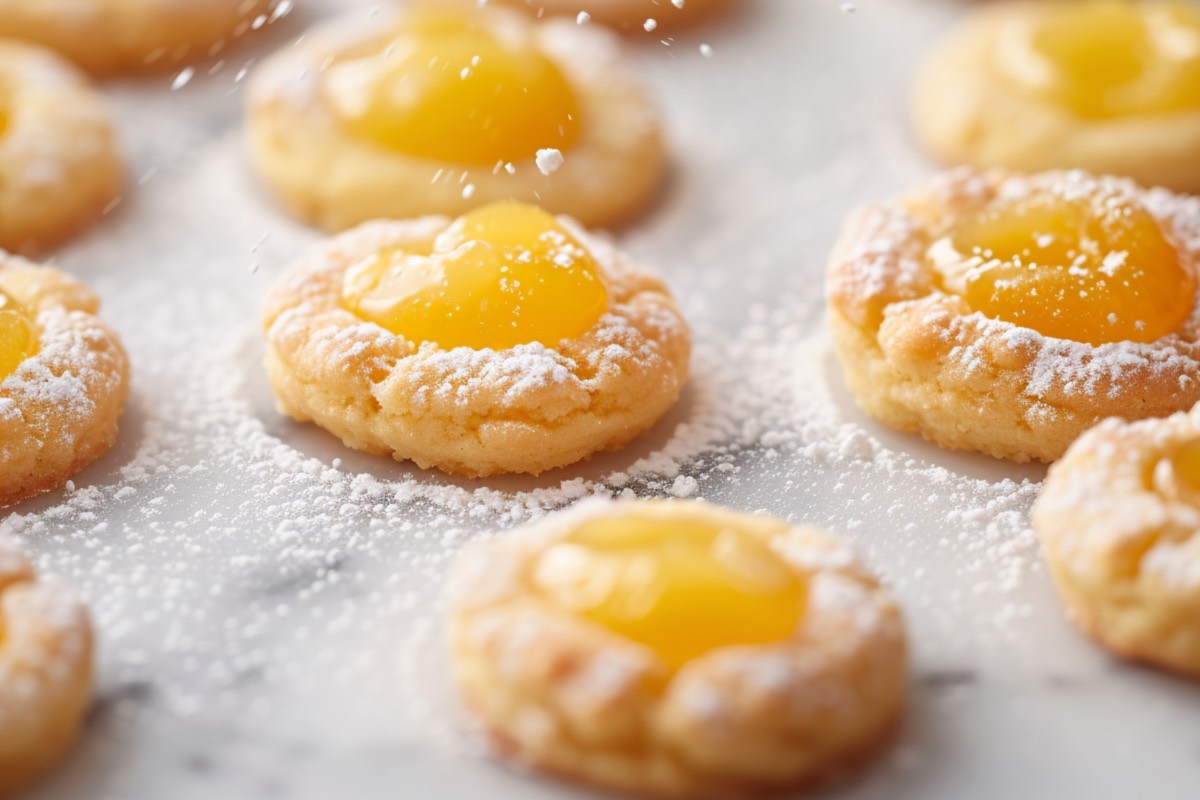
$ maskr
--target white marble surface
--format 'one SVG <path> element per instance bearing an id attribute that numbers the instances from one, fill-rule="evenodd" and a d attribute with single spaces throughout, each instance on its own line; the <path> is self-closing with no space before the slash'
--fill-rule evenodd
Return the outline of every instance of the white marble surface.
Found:
<path id="1" fill-rule="evenodd" d="M 503 508 L 547 496 L 572 470 L 536 481 L 500 480 L 477 512 L 444 479 L 347 452 L 326 435 L 276 418 L 260 368 L 255 313 L 270 279 L 315 237 L 279 215 L 249 175 L 242 151 L 239 69 L 260 53 L 250 52 L 172 92 L 170 78 L 105 86 L 122 121 L 133 187 L 112 219 L 56 259 L 103 291 L 108 318 L 124 333 L 135 361 L 136 393 L 119 447 L 77 481 L 77 489 L 24 503 L 0 527 L 23 538 L 43 568 L 75 583 L 93 605 L 99 625 L 101 677 L 96 705 L 80 745 L 60 772 L 29 796 L 41 800 L 488 798 L 510 800 L 579 796 L 567 787 L 507 770 L 483 758 L 447 684 L 438 624 L 440 580 L 454 547 L 481 531 L 510 523 Z M 778 345 L 749 375 L 723 380 L 729 366 L 707 358 L 683 407 L 634 449 L 577 470 L 593 479 L 651 453 L 693 414 L 739 389 L 760 395 L 783 386 L 799 399 L 772 400 L 764 426 L 743 428 L 728 471 L 713 471 L 711 453 L 684 467 L 706 499 L 816 522 L 847 533 L 885 574 L 908 609 L 915 648 L 911 712 L 896 745 L 860 777 L 821 796 L 881 800 L 1194 798 L 1200 770 L 1200 691 L 1184 682 L 1110 660 L 1067 626 L 1023 521 L 1039 471 L 944 453 L 872 425 L 851 408 L 819 336 L 822 266 L 842 215 L 855 204 L 894 193 L 930 169 L 908 140 L 903 102 L 915 58 L 961 7 L 937 0 L 862 0 L 847 14 L 838 0 L 745 0 L 743 14 L 667 46 L 644 41 L 633 56 L 662 101 L 670 125 L 677 170 L 658 210 L 622 238 L 630 251 L 667 273 L 711 352 L 758 337 Z M 272 35 L 283 45 L 325 9 L 371 4 L 301 1 L 301 14 Z M 362 500 L 360 474 L 380 480 L 389 499 Z M 637 494 L 662 494 L 673 478 L 635 480 Z"/>

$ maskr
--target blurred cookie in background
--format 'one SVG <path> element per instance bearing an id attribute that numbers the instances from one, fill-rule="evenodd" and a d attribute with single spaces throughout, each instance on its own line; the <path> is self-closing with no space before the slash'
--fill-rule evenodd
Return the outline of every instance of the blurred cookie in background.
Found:
<path id="1" fill-rule="evenodd" d="M 1200 7 L 1175 0 L 1098 0 L 1083 2 L 1054 0 L 993 3 L 971 12 L 964 24 L 929 56 L 917 79 L 913 101 L 913 122 L 918 138 L 928 150 L 944 162 L 1032 171 L 1070 167 L 1130 177 L 1142 184 L 1190 192 L 1200 191 Z"/>
<path id="2" fill-rule="evenodd" d="M 292 9 L 293 0 L 204 0 L 200 2 L 181 2 L 177 0 L 91 0 L 85 3 L 69 0 L 0 0 L 0 36 L 25 40 L 54 49 L 95 75 L 106 76 L 150 70 L 166 70 L 181 64 L 217 57 L 250 34 Z"/>

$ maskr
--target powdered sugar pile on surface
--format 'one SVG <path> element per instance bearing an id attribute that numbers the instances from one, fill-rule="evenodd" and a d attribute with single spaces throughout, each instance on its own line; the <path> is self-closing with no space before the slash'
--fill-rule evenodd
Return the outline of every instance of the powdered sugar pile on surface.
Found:
<path id="1" fill-rule="evenodd" d="M 1043 572 L 1025 518 L 1042 473 L 978 457 L 950 454 L 875 426 L 853 408 L 823 332 L 821 270 L 844 212 L 863 202 L 893 195 L 928 169 L 908 149 L 880 92 L 901 96 L 906 63 L 883 63 L 901 50 L 881 45 L 825 81 L 840 52 L 866 53 L 863 37 L 932 32 L 923 0 L 858 3 L 858 13 L 782 0 L 764 3 L 741 24 L 704 31 L 720 57 L 668 45 L 640 53 L 639 70 L 657 85 L 680 170 L 658 207 L 620 242 L 637 261 L 662 269 L 697 332 L 694 378 L 676 410 L 627 450 L 535 479 L 457 480 L 349 451 L 327 434 L 277 416 L 261 364 L 258 308 L 272 279 L 320 238 L 283 217 L 251 176 L 240 147 L 240 61 L 169 92 L 169 81 L 110 88 L 136 174 L 147 177 L 96 233 L 64 252 L 59 263 L 88 281 L 105 299 L 104 317 L 122 332 L 134 363 L 134 393 L 121 441 L 110 456 L 75 481 L 76 489 L 25 502 L 0 523 L 0 532 L 19 536 L 42 570 L 71 581 L 91 602 L 100 635 L 99 701 L 80 750 L 43 796 L 157 800 L 162 797 L 432 797 L 545 798 L 559 791 L 462 756 L 478 744 L 455 704 L 443 652 L 440 597 L 447 564 L 462 545 L 593 496 L 694 497 L 807 522 L 842 533 L 887 577 L 907 611 L 914 652 L 913 718 L 897 750 L 851 792 L 862 797 L 979 798 L 978 786 L 1012 787 L 1013 774 L 1048 775 L 1043 758 L 1070 756 L 1058 743 L 1070 741 L 1111 768 L 1144 777 L 1153 765 L 1085 735 L 1106 728 L 1095 714 L 1115 714 L 1134 738 L 1154 736 L 1193 706 L 1178 692 L 1146 718 L 1146 695 L 1117 683 L 1105 661 L 1069 630 Z M 1060 687 L 1104 687 L 1075 703 Z M 1176 751 L 1164 746 L 1152 754 L 1169 768 Z M 761 80 L 779 72 L 818 80 Z M 1029 737 L 1030 726 L 1062 736 Z M 712 114 L 736 103 L 740 114 Z"/>

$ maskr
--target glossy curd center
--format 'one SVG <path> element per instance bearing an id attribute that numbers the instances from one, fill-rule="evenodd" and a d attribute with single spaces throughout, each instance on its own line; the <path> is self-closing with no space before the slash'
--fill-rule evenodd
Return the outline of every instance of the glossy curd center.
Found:
<path id="1" fill-rule="evenodd" d="M 539 587 L 556 604 L 654 651 L 672 671 L 717 648 L 780 642 L 792 637 L 805 610 L 806 586 L 760 535 L 736 528 L 686 518 L 675 520 L 616 516 L 588 522 L 543 555 L 534 575 Z"/>
<path id="2" fill-rule="evenodd" d="M 399 248 L 384 249 L 347 271 L 343 292 L 344 304 L 357 315 L 415 343 L 432 342 L 447 350 L 458 347 L 499 350 L 536 342 L 552 348 L 593 328 L 608 307 L 608 294 L 592 255 L 551 215 L 536 207 L 513 202 L 485 206 L 458 219 L 434 244 L 432 253 L 417 253 Z"/>
<path id="3" fill-rule="evenodd" d="M 542 147 L 568 151 L 579 136 L 579 104 L 574 91 L 556 64 L 528 37 L 516 37 L 492 28 L 490 18 L 465 10 L 456 11 L 425 9 L 408 13 L 394 38 L 382 52 L 342 61 L 328 70 L 325 83 L 327 99 L 344 126 L 352 134 L 388 149 L 443 163 L 486 166 L 532 159 Z"/>
<path id="4" fill-rule="evenodd" d="M 1045 191 L 1036 191 L 1016 199 L 994 201 L 987 209 L 956 224 L 950 238 L 955 251 L 968 267 L 962 294 L 971 308 L 985 316 L 1029 328 L 1043 335 L 1098 345 L 1113 342 L 1151 342 L 1177 331 L 1192 314 L 1197 286 L 1193 270 L 1165 235 L 1157 220 L 1137 202 L 1118 198 L 1067 197 Z"/>

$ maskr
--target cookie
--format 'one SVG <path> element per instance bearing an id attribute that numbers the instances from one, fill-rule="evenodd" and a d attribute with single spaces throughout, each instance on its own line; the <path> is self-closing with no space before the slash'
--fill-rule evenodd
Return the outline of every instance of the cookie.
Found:
<path id="1" fill-rule="evenodd" d="M 697 502 L 591 502 L 465 551 L 452 571 L 449 632 L 453 672 L 464 701 L 492 735 L 501 755 L 522 765 L 622 793 L 669 797 L 739 797 L 809 784 L 858 762 L 886 741 L 902 713 L 906 688 L 906 638 L 899 608 L 846 546 L 827 534 L 774 519 L 732 512 Z"/>
<path id="2" fill-rule="evenodd" d="M 556 218 L 535 207 L 508 203 L 481 208 L 457 220 L 441 217 L 368 224 L 331 239 L 289 271 L 271 293 L 264 311 L 268 371 L 280 411 L 298 420 L 316 422 L 350 447 L 472 477 L 506 473 L 539 473 L 626 445 L 673 407 L 688 377 L 691 340 L 689 329 L 663 282 L 566 218 Z"/>
<path id="3" fill-rule="evenodd" d="M 1200 679 L 1200 410 L 1164 418 L 1131 422 L 1109 419 L 1080 438 L 1051 470 L 1032 514 L 1033 523 L 1062 598 L 1073 621 L 1101 644 L 1124 657 L 1153 664 Z"/>
<path id="4" fill-rule="evenodd" d="M 0 143 L 0 249 L 25 252 L 43 250 L 66 239 L 100 217 L 121 193 L 122 163 L 113 123 L 102 101 L 77 70 L 54 53 L 29 45 L 0 40 Z"/>
<path id="5" fill-rule="evenodd" d="M 608 32 L 561 19 L 535 22 L 505 9 L 449 6 L 386 11 L 320 26 L 258 67 L 248 95 L 249 139 L 252 160 L 278 200 L 296 217 L 334 232 L 377 218 L 405 219 L 426 214 L 458 215 L 491 202 L 515 199 L 571 216 L 590 226 L 609 226 L 629 220 L 643 210 L 658 190 L 666 164 L 658 114 L 625 62 L 619 43 Z"/>
<path id="6" fill-rule="evenodd" d="M 868 207 L 850 217 L 830 262 L 827 279 L 829 323 L 848 386 L 863 410 L 888 426 L 920 435 L 948 449 L 972 450 L 1017 461 L 1055 461 L 1079 435 L 1106 416 L 1153 417 L 1187 409 L 1200 400 L 1200 317 L 1196 304 L 1200 201 L 1161 190 L 1145 190 L 1127 180 L 1059 172 L 1025 176 L 959 170 L 937 177 L 895 201 Z"/>

